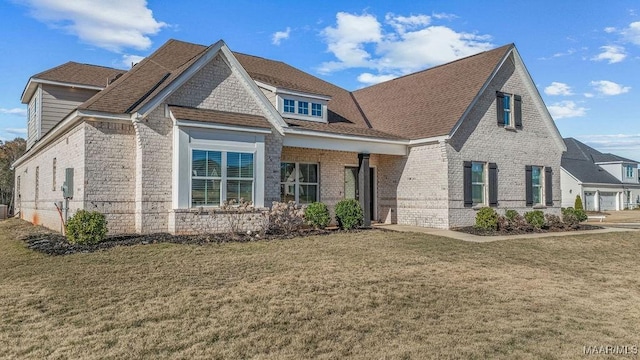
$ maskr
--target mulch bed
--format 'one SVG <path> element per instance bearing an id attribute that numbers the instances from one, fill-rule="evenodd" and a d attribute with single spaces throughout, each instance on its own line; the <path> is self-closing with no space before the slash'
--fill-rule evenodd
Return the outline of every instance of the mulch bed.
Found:
<path id="1" fill-rule="evenodd" d="M 514 229 L 490 230 L 480 229 L 473 226 L 464 227 L 452 229 L 453 230 L 465 233 L 481 236 L 491 236 L 514 235 L 541 233 L 566 232 L 574 231 L 591 230 L 603 229 L 603 227 L 586 224 L 582 224 L 572 227 L 568 226 L 560 227 L 555 227 L 543 229 L 536 229 L 532 227 L 524 229 Z"/>
<path id="2" fill-rule="evenodd" d="M 200 245 L 234 242 L 244 242 L 293 238 L 300 237 L 335 234 L 347 232 L 351 233 L 365 231 L 370 229 L 361 229 L 348 231 L 336 229 L 301 229 L 301 230 L 285 233 L 267 233 L 262 236 L 256 233 L 246 234 L 236 234 L 224 233 L 189 235 L 172 235 L 168 233 L 143 234 L 132 234 L 108 236 L 104 241 L 93 245 L 81 245 L 69 243 L 65 237 L 58 233 L 40 230 L 35 233 L 25 234 L 18 237 L 25 242 L 28 248 L 37 251 L 50 255 L 64 255 L 93 252 L 118 246 L 126 246 L 165 243 Z"/>

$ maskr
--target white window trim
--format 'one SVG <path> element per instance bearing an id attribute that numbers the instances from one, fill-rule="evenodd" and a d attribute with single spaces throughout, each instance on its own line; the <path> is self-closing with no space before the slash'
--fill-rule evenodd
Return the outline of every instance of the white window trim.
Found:
<path id="1" fill-rule="evenodd" d="M 231 178 L 227 177 L 227 154 L 231 152 L 234 153 L 249 153 L 253 154 L 253 176 L 251 180 L 252 182 L 252 198 L 249 200 L 255 205 L 256 187 L 256 161 L 257 155 L 256 151 L 252 151 L 229 149 L 212 148 L 201 146 L 195 146 L 189 148 L 189 169 L 190 173 L 189 178 L 189 198 L 188 203 L 190 208 L 194 209 L 202 207 L 203 208 L 220 208 L 223 203 L 227 200 L 227 186 L 226 182 L 229 180 L 248 180 L 248 178 Z M 199 176 L 194 177 L 192 173 L 193 157 L 193 152 L 196 151 L 221 152 L 221 174 L 219 177 Z M 192 192 L 193 192 L 192 183 L 194 179 L 207 179 L 220 180 L 220 205 L 193 205 Z"/>
<path id="2" fill-rule="evenodd" d="M 488 162 L 472 161 L 471 176 L 471 187 L 472 203 L 472 207 L 481 207 L 488 206 Z M 483 167 L 483 183 L 473 183 L 473 164 L 481 164 Z M 477 203 L 473 202 L 473 189 L 474 185 L 483 185 L 482 195 L 483 193 L 483 203 Z"/>
<path id="3" fill-rule="evenodd" d="M 634 173 L 635 173 L 633 165 L 625 165 L 625 178 L 628 179 L 634 179 Z M 630 170 L 630 174 L 629 172 Z"/>
<path id="4" fill-rule="evenodd" d="M 282 161 L 280 161 L 282 167 L 282 163 L 291 163 L 295 164 L 295 175 L 294 177 L 295 181 L 291 182 L 286 182 L 280 181 L 279 184 L 280 186 L 284 185 L 293 184 L 294 186 L 294 200 L 298 205 L 300 202 L 299 198 L 300 192 L 300 185 L 316 185 L 316 201 L 320 201 L 320 163 L 308 162 Z M 304 182 L 300 182 L 300 164 L 312 165 L 316 165 L 316 171 L 317 181 L 316 183 Z M 283 197 L 280 197 L 281 202 Z"/>

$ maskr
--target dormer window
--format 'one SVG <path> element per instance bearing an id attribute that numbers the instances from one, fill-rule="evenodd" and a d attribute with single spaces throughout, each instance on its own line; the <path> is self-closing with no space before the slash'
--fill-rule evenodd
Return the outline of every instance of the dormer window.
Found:
<path id="1" fill-rule="evenodd" d="M 324 116 L 322 114 L 322 105 L 317 103 L 312 103 L 312 116 L 320 117 Z"/>
<path id="2" fill-rule="evenodd" d="M 298 101 L 298 113 L 302 115 L 308 115 L 309 113 L 309 103 L 305 101 Z"/>
<path id="3" fill-rule="evenodd" d="M 284 106 L 283 111 L 286 113 L 295 113 L 295 100 L 289 99 L 284 99 Z"/>

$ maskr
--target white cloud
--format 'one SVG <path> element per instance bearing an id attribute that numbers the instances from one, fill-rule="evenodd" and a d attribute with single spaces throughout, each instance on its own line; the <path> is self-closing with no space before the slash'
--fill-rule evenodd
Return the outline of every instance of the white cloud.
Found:
<path id="1" fill-rule="evenodd" d="M 628 41 L 637 45 L 640 45 L 640 21 L 638 22 L 632 22 L 628 27 L 623 30 L 622 29 L 622 34 L 625 38 Z"/>
<path id="2" fill-rule="evenodd" d="M 20 136 L 26 136 L 27 132 L 27 129 L 25 128 L 7 128 L 3 130 L 10 134 Z"/>
<path id="3" fill-rule="evenodd" d="M 557 120 L 564 118 L 581 117 L 585 115 L 587 109 L 583 107 L 578 106 L 574 101 L 567 101 L 569 100 L 555 103 L 547 107 L 552 117 Z"/>
<path id="4" fill-rule="evenodd" d="M 413 15 L 408 17 L 396 15 L 392 13 L 385 14 L 385 19 L 386 23 L 390 25 L 395 29 L 398 34 L 403 34 L 409 29 L 414 29 L 428 25 L 431 21 L 430 17 L 426 15 Z"/>
<path id="5" fill-rule="evenodd" d="M 611 81 L 605 80 L 601 80 L 597 81 L 591 81 L 590 85 L 594 88 L 595 91 L 603 95 L 609 96 L 613 96 L 622 94 L 630 91 L 631 87 L 622 85 Z"/>
<path id="6" fill-rule="evenodd" d="M 589 98 L 593 98 L 594 96 L 594 94 L 592 93 L 584 93 L 584 95 L 583 93 L 584 97 Z"/>
<path id="7" fill-rule="evenodd" d="M 605 27 L 604 30 L 604 32 L 609 33 L 613 33 L 617 31 L 618 30 L 614 27 Z"/>
<path id="8" fill-rule="evenodd" d="M 276 45 L 280 45 L 282 40 L 285 40 L 289 38 L 291 30 L 288 26 L 285 31 L 281 31 L 275 32 L 272 36 L 272 44 Z"/>
<path id="9" fill-rule="evenodd" d="M 458 16 L 454 14 L 446 13 L 434 13 L 433 12 L 432 17 L 436 19 L 451 20 L 458 18 Z"/>
<path id="10" fill-rule="evenodd" d="M 368 43 L 379 43 L 382 39 L 381 25 L 373 15 L 365 14 L 359 16 L 343 12 L 339 12 L 336 16 L 337 23 L 335 27 L 327 27 L 322 31 L 322 35 L 325 39 L 328 45 L 328 49 L 339 61 L 327 62 L 322 65 L 320 71 L 326 73 L 337 70 L 353 67 L 371 67 L 370 61 L 371 55 L 364 49 L 364 45 Z"/>
<path id="11" fill-rule="evenodd" d="M 602 52 L 590 60 L 599 61 L 607 60 L 609 64 L 616 63 L 623 61 L 627 56 L 625 52 L 625 48 L 621 46 L 615 45 L 609 45 L 600 47 Z"/>
<path id="12" fill-rule="evenodd" d="M 144 56 L 134 55 L 129 54 L 125 54 L 123 55 L 122 56 L 122 63 L 127 69 L 138 63 L 144 59 Z"/>
<path id="13" fill-rule="evenodd" d="M 367 73 L 360 78 L 364 80 L 372 80 L 378 77 L 385 78 L 392 74 L 404 74 L 472 55 L 493 48 L 490 36 L 455 31 L 451 28 L 432 24 L 433 17 L 421 14 L 406 16 L 387 14 L 383 25 L 375 16 L 369 14 L 357 15 L 341 12 L 336 15 L 336 25 L 327 27 L 321 32 L 329 50 L 338 60 L 324 63 L 320 66 L 319 71 L 325 73 L 350 68 L 364 68 L 376 70 L 378 74 Z"/>
<path id="14" fill-rule="evenodd" d="M 362 83 L 367 85 L 371 85 L 386 81 L 393 79 L 397 77 L 396 75 L 388 74 L 375 75 L 367 72 L 360 74 L 357 78 L 358 81 Z"/>
<path id="15" fill-rule="evenodd" d="M 14 115 L 24 117 L 28 116 L 27 115 L 27 109 L 25 108 L 9 108 L 11 109 L 4 108 L 0 108 L 0 114 Z"/>
<path id="16" fill-rule="evenodd" d="M 26 0 L 31 10 L 31 15 L 38 20 L 48 24 L 54 28 L 60 28 L 78 37 L 83 42 L 115 52 L 119 52 L 124 48 L 132 48 L 140 50 L 148 49 L 152 43 L 149 36 L 157 34 L 166 24 L 155 19 L 145 0 L 76 0 L 72 1 L 64 0 Z"/>
<path id="17" fill-rule="evenodd" d="M 571 87 L 564 83 L 558 82 L 552 82 L 550 86 L 545 87 L 544 92 L 548 95 L 559 95 L 566 96 L 573 95 L 572 90 L 571 92 Z"/>

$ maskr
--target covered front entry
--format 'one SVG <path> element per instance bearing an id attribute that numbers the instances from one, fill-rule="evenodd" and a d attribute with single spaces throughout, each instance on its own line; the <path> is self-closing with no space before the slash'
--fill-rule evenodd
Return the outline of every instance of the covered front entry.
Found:
<path id="1" fill-rule="evenodd" d="M 346 199 L 360 199 L 360 184 L 358 176 L 358 167 L 352 166 L 347 166 L 344 171 L 344 193 Z M 371 167 L 369 169 L 369 197 L 370 201 L 368 206 L 369 220 L 376 220 L 376 196 L 375 192 L 376 186 L 376 177 L 375 168 Z"/>

